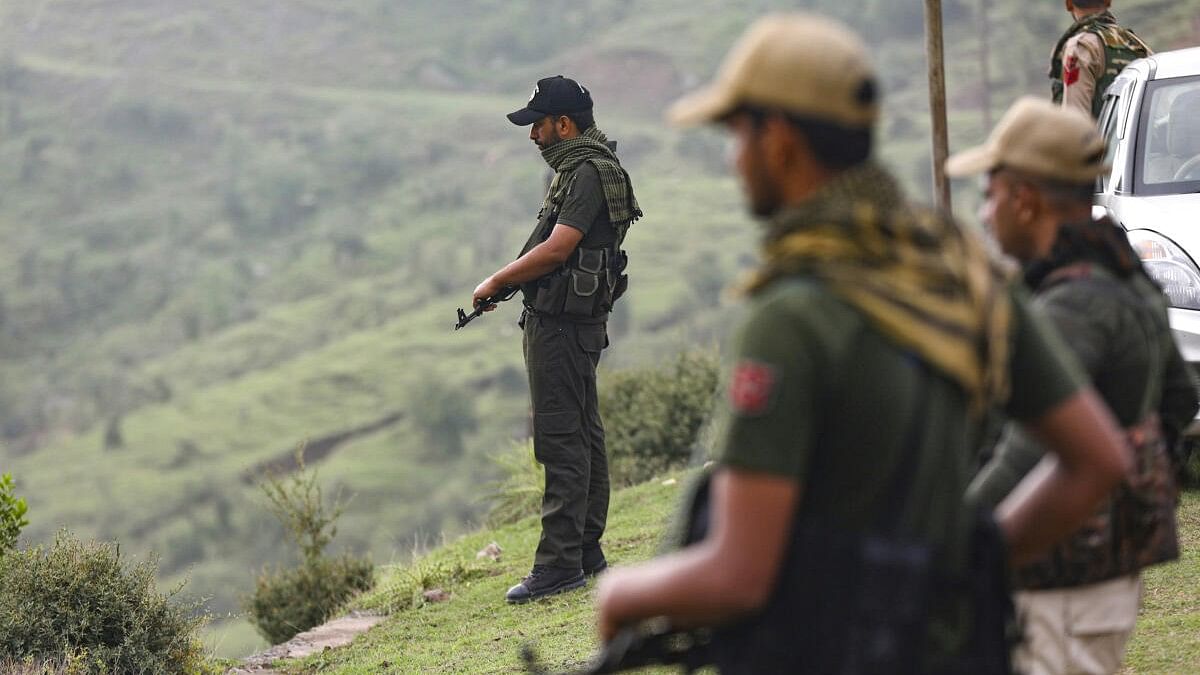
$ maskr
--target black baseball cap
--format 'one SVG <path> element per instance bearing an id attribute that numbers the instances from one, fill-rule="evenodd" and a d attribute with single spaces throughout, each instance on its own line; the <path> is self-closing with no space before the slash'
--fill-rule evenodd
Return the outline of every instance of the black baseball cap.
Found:
<path id="1" fill-rule="evenodd" d="M 530 125 L 548 115 L 560 115 L 592 111 L 593 104 L 590 92 L 584 87 L 572 79 L 559 75 L 538 80 L 526 107 L 508 114 L 507 118 L 514 124 L 520 126 Z"/>

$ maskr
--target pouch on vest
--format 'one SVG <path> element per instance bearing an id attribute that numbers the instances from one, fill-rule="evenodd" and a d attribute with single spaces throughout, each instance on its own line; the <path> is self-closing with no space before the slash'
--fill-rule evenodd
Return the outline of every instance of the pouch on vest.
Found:
<path id="1" fill-rule="evenodd" d="M 541 278 L 536 285 L 536 293 L 532 307 L 536 313 L 551 316 L 562 314 L 571 278 L 568 273 L 559 273 Z"/>
<path id="2" fill-rule="evenodd" d="M 601 289 L 607 286 L 607 249 L 590 249 L 578 248 L 575 254 L 575 265 L 567 269 L 570 280 L 563 309 L 564 314 L 589 317 L 596 316 L 602 299 Z"/>
<path id="3" fill-rule="evenodd" d="M 605 311 L 610 311 L 615 303 L 626 291 L 628 287 L 629 280 L 627 275 L 623 273 L 627 266 L 628 262 L 628 254 L 623 250 L 619 250 L 613 261 L 609 274 L 609 280 L 611 285 L 610 296 L 610 300 L 607 307 L 604 307 Z"/>

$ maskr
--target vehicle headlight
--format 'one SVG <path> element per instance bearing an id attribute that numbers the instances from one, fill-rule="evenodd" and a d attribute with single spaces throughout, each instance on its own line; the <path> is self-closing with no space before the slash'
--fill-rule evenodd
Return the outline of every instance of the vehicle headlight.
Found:
<path id="1" fill-rule="evenodd" d="M 1200 310 L 1200 270 L 1186 253 L 1177 245 L 1161 235 L 1145 230 L 1132 230 L 1127 233 L 1129 241 L 1141 260 L 1150 278 L 1160 285 L 1172 306 L 1187 309 Z"/>

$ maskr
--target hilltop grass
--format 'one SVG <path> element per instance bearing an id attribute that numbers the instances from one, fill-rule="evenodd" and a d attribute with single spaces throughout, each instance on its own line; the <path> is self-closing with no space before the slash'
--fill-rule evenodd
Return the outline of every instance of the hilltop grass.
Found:
<path id="1" fill-rule="evenodd" d="M 376 589 L 353 602 L 355 608 L 392 612 L 390 618 L 345 648 L 326 652 L 295 663 L 278 664 L 287 673 L 502 673 L 523 672 L 518 650 L 525 643 L 534 644 L 543 664 L 555 671 L 578 667 L 596 648 L 592 592 L 567 593 L 526 606 L 509 606 L 501 599 L 505 590 L 527 571 L 539 531 L 537 518 L 528 519 L 494 531 L 477 532 L 436 550 L 411 565 L 386 569 Z M 1200 578 L 1200 492 L 1185 493 L 1180 513 L 1183 560 L 1149 570 L 1145 577 L 1146 589 L 1143 611 L 1128 652 L 1125 673 L 1184 673 L 1200 662 L 1200 598 L 1194 593 Z M 677 507 L 689 475 L 681 471 L 672 485 L 663 485 L 660 479 L 614 493 L 606 548 L 611 562 L 618 565 L 639 562 L 654 555 L 669 514 Z M 416 599 L 422 579 L 452 593 L 450 601 L 430 605 Z M 498 542 L 505 551 L 499 562 L 478 561 L 474 554 L 492 540 Z M 458 583 L 450 579 L 452 569 L 457 571 Z"/>
<path id="2" fill-rule="evenodd" d="M 1200 584 L 1200 492 L 1185 493 L 1179 514 L 1180 540 L 1182 555 L 1179 561 L 1149 569 L 1144 576 L 1145 589 L 1142 608 L 1137 627 L 1127 654 L 1127 673 L 1178 673 L 1194 671 L 1200 660 L 1200 595 L 1196 592 Z"/>
<path id="3" fill-rule="evenodd" d="M 357 608 L 391 611 L 393 616 L 346 648 L 327 652 L 298 663 L 282 665 L 290 673 L 328 672 L 347 673 L 509 673 L 522 671 L 518 648 L 525 643 L 533 644 L 544 664 L 555 670 L 579 665 L 595 648 L 592 590 L 562 594 L 529 605 L 509 606 L 502 599 L 507 588 L 528 572 L 539 533 L 538 519 L 532 516 L 508 527 L 474 533 L 439 549 L 408 566 L 386 568 L 376 589 L 353 602 Z M 675 510 L 689 475 L 681 471 L 613 494 L 605 550 L 611 564 L 628 564 L 652 557 L 659 543 L 667 515 Z M 452 594 L 448 602 L 433 604 L 413 600 L 416 580 L 439 584 L 448 580 L 444 572 L 459 570 L 461 582 L 440 586 Z M 478 560 L 475 553 L 494 540 L 504 549 L 500 561 Z M 676 479 L 664 486 L 667 478 Z"/>

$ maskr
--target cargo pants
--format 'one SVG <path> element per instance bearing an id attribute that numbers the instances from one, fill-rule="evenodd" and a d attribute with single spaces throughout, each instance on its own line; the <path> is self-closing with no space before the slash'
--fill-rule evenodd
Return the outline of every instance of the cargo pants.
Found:
<path id="1" fill-rule="evenodd" d="M 605 322 L 588 323 L 540 314 L 528 314 L 525 319 L 523 349 L 531 393 L 535 458 L 546 470 L 541 519 L 542 531 L 533 564 L 579 570 L 583 550 L 597 547 L 605 529 L 609 498 L 609 477 L 603 427 L 598 410 L 596 368 L 602 351 L 608 344 Z"/>

